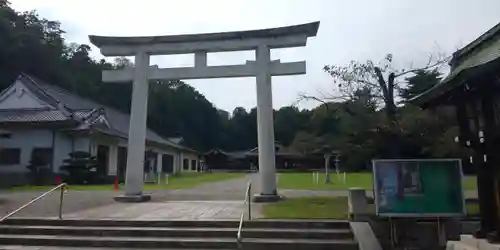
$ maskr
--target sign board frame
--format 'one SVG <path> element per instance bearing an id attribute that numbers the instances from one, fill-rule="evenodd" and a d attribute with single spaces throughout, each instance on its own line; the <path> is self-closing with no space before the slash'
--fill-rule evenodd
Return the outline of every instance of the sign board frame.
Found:
<path id="1" fill-rule="evenodd" d="M 463 180 L 462 163 L 461 159 L 457 158 L 440 158 L 436 159 L 372 159 L 373 183 L 374 200 L 376 211 L 377 216 L 384 217 L 416 218 L 418 217 L 423 218 L 455 217 L 460 217 L 466 214 L 466 207 L 464 194 L 463 187 Z M 451 161 L 458 162 L 458 168 L 460 172 L 460 196 L 462 200 L 462 211 L 457 213 L 381 213 L 379 210 L 380 199 L 379 195 L 379 188 L 377 178 L 377 170 L 376 163 L 379 162 L 449 162 Z"/>

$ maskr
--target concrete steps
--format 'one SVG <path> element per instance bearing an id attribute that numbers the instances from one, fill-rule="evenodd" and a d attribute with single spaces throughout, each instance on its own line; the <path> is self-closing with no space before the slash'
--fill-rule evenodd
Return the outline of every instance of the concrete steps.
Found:
<path id="1" fill-rule="evenodd" d="M 39 219 L 10 219 L 0 223 L 0 245 L 50 246 L 63 247 L 75 247 L 136 248 L 193 249 L 235 249 L 239 246 L 236 241 L 238 222 L 234 221 L 124 221 L 102 220 L 61 220 Z M 348 222 L 344 221 L 246 221 L 242 232 L 243 238 L 242 249 L 270 249 L 277 250 L 302 249 L 306 250 L 343 249 L 349 250 L 358 248 Z"/>
<path id="2" fill-rule="evenodd" d="M 27 234 L 48 235 L 90 236 L 103 237 L 200 237 L 210 238 L 217 237 L 232 238 L 236 236 L 237 232 L 237 228 L 189 228 L 185 227 L 175 228 L 157 228 L 125 227 L 79 227 L 57 226 L 4 226 L 0 225 L 0 234 L 18 234 L 23 235 Z M 333 238 L 340 239 L 353 239 L 352 231 L 346 229 L 309 229 L 305 230 L 299 229 L 279 229 L 281 230 L 270 229 L 246 228 L 242 233 L 244 238 L 283 238 L 292 239 L 304 237 L 312 239 L 329 239 Z"/>
<path id="3" fill-rule="evenodd" d="M 0 225 L 29 225 L 64 226 L 87 227 L 95 226 L 96 227 L 102 226 L 127 227 L 206 227 L 229 228 L 235 228 L 239 226 L 239 221 L 229 220 L 186 221 L 180 220 L 161 221 L 157 220 L 140 221 L 138 220 L 112 220 L 108 219 L 96 220 L 86 220 L 66 219 L 62 220 L 39 218 L 14 218 L 3 221 Z M 312 220 L 253 220 L 244 222 L 245 228 L 284 228 L 305 229 L 309 228 L 324 229 L 350 229 L 350 225 L 347 221 L 339 220 L 326 220 L 322 221 Z"/>

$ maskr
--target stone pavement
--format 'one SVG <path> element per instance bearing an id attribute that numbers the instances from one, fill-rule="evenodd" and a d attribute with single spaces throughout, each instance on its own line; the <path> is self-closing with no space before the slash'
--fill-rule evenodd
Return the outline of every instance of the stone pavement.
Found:
<path id="1" fill-rule="evenodd" d="M 247 175 L 246 177 L 204 184 L 194 188 L 165 191 L 166 190 L 152 192 L 153 202 L 131 204 L 129 203 L 114 203 L 106 206 L 69 213 L 64 215 L 64 218 L 81 219 L 119 219 L 142 220 L 239 220 L 242 211 L 246 209 L 244 201 L 247 184 L 249 180 L 258 184 L 257 175 Z M 261 208 L 260 204 L 255 204 L 252 208 L 252 212 L 255 217 L 260 217 L 260 212 Z"/>
<path id="2" fill-rule="evenodd" d="M 258 174 L 250 174 L 240 178 L 205 184 L 189 189 L 148 191 L 152 196 L 152 201 L 148 203 L 136 204 L 126 204 L 114 202 L 113 197 L 122 193 L 124 191 L 69 191 L 64 197 L 63 215 L 75 218 L 88 218 L 155 219 L 207 219 L 211 217 L 215 219 L 238 219 L 244 208 L 243 201 L 248 181 L 252 179 L 252 195 L 259 193 L 260 181 Z M 33 204 L 15 216 L 22 217 L 56 217 L 59 201 L 59 194 L 57 192 Z M 0 193 L 0 216 L 7 214 L 43 192 L 12 192 L 10 193 Z M 347 196 L 348 192 L 344 190 L 279 190 L 279 194 L 288 197 L 323 196 Z M 260 213 L 262 204 L 253 204 L 252 211 L 257 218 Z M 475 191 L 467 191 L 465 195 L 468 198 L 477 196 Z M 372 191 L 367 191 L 367 196 L 372 196 Z"/>
<path id="3" fill-rule="evenodd" d="M 77 212 L 63 215 L 67 219 L 106 219 L 129 220 L 239 220 L 242 211 L 247 208 L 242 201 L 169 201 L 165 202 L 154 202 L 130 204 L 131 203 L 117 203 L 110 205 L 92 209 Z M 252 211 L 255 215 L 257 212 L 256 207 Z"/>
<path id="4" fill-rule="evenodd" d="M 190 189 L 148 191 L 152 196 L 152 202 L 136 204 L 114 202 L 113 197 L 119 194 L 123 191 L 73 191 L 69 190 L 64 199 L 63 214 L 64 218 L 84 218 L 93 219 L 102 218 L 159 220 L 164 219 L 195 220 L 218 219 L 238 219 L 245 206 L 243 202 L 248 181 L 257 175 L 247 175 L 246 177 L 211 183 L 207 183 Z M 59 194 L 57 192 L 39 201 L 14 216 L 21 217 L 56 217 L 59 201 Z M 0 216 L 5 215 L 43 192 L 12 192 L 0 194 Z M 256 205 L 253 212 L 257 215 L 261 206 Z"/>
<path id="5" fill-rule="evenodd" d="M 109 191 L 68 191 L 64 197 L 64 201 L 63 212 L 66 213 L 107 205 L 114 203 L 113 198 L 119 192 Z M 59 198 L 60 193 L 56 192 L 40 200 L 18 213 L 17 215 L 26 217 L 29 216 L 39 217 L 48 216 L 54 216 L 58 214 Z M 37 191 L 28 191 L 10 192 L 0 191 L 0 217 L 16 209 L 44 192 Z"/>

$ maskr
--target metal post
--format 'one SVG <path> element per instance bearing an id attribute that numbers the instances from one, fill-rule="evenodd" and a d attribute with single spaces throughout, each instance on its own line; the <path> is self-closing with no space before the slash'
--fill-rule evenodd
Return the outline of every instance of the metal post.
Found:
<path id="1" fill-rule="evenodd" d="M 340 161 L 338 157 L 338 155 L 336 155 L 335 158 L 335 165 L 337 177 L 337 179 L 340 179 L 340 175 L 339 166 Z"/>
<path id="2" fill-rule="evenodd" d="M 63 200 L 65 188 L 64 184 L 60 189 L 61 193 L 60 191 L 60 197 L 59 212 L 58 217 L 59 215 L 59 219 L 62 219 L 62 214 L 63 204 Z"/>
<path id="3" fill-rule="evenodd" d="M 251 184 L 249 184 L 248 192 L 247 195 L 248 211 L 248 220 L 251 220 L 251 215 L 252 217 L 251 212 Z"/>

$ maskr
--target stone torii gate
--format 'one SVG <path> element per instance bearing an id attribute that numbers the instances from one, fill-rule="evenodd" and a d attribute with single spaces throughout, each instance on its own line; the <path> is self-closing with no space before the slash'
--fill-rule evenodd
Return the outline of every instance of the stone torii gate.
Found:
<path id="1" fill-rule="evenodd" d="M 270 201 L 279 199 L 276 188 L 274 135 L 271 76 L 296 75 L 306 73 L 306 61 L 282 63 L 278 60 L 270 61 L 270 50 L 279 48 L 300 47 L 306 46 L 307 38 L 316 36 L 319 25 L 319 22 L 276 28 L 246 31 L 200 34 L 165 36 L 133 37 L 121 37 L 89 36 L 91 43 L 98 47 L 104 56 L 135 56 L 135 67 L 116 70 L 104 70 L 101 78 L 105 82 L 133 82 L 131 113 L 129 130 L 126 179 L 124 196 L 116 197 L 119 201 L 146 201 L 151 197 L 142 193 L 143 181 L 143 162 L 144 158 L 149 80 L 180 80 L 210 78 L 249 77 L 256 77 L 257 87 L 257 110 L 259 169 L 261 180 L 261 192 L 254 200 Z M 207 53 L 254 50 L 256 54 L 256 61 L 247 61 L 246 64 L 222 66 L 207 66 Z M 150 66 L 150 55 L 190 54 L 195 54 L 194 67 L 170 68 L 159 68 Z"/>

